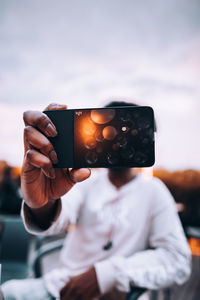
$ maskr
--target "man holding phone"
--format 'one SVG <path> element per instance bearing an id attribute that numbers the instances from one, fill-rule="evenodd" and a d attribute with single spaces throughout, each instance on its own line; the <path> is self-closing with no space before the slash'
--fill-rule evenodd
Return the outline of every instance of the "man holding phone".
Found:
<path id="1" fill-rule="evenodd" d="M 144 287 L 151 289 L 159 289 L 175 283 L 181 284 L 188 279 L 190 272 L 190 252 L 179 221 L 173 199 L 166 187 L 157 179 L 145 179 L 137 173 L 136 169 L 124 168 L 93 171 L 90 177 L 90 169 L 54 169 L 52 165 L 58 162 L 57 155 L 49 139 L 57 135 L 56 128 L 46 114 L 36 111 L 29 111 L 24 114 L 25 128 L 24 133 L 24 144 L 25 152 L 21 175 L 22 192 L 24 200 L 22 214 L 27 230 L 34 234 L 47 235 L 63 233 L 72 224 L 77 225 L 68 234 L 60 256 L 60 266 L 47 274 L 41 279 L 31 279 L 7 282 L 2 287 L 5 299 L 34 300 L 60 298 L 64 300 L 91 300 L 107 294 L 114 289 L 126 293 L 130 290 L 130 285 Z M 50 104 L 46 110 L 53 110 L 68 109 L 65 105 Z M 112 103 L 112 106 L 119 106 L 119 103 Z M 131 105 L 126 102 L 120 105 Z"/>

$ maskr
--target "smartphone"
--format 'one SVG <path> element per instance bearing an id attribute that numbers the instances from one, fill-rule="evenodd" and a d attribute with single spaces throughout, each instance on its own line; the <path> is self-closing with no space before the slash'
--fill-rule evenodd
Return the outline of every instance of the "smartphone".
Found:
<path id="1" fill-rule="evenodd" d="M 52 121 L 56 127 L 58 134 L 56 137 L 50 139 L 54 147 L 58 157 L 59 162 L 54 166 L 60 168 L 81 168 L 85 167 L 100 168 L 146 167 L 153 166 L 155 159 L 154 131 L 155 131 L 154 113 L 152 108 L 148 106 L 125 106 L 125 107 L 78 109 L 44 111 Z"/>

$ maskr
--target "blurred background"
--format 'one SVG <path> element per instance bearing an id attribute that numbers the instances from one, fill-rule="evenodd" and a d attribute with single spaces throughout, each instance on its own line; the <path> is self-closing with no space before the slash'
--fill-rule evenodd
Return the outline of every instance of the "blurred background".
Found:
<path id="1" fill-rule="evenodd" d="M 200 223 L 200 141 L 199 137 L 200 123 L 199 113 L 200 105 L 200 0 L 170 0 L 166 1 L 156 0 L 103 0 L 99 1 L 63 0 L 56 1 L 50 0 L 0 0 L 0 144 L 0 208 L 2 213 L 11 214 L 19 214 L 21 199 L 19 185 L 20 166 L 23 159 L 23 124 L 22 117 L 23 111 L 31 109 L 42 110 L 51 102 L 55 102 L 68 104 L 69 108 L 98 107 L 105 105 L 109 100 L 124 100 L 133 101 L 141 105 L 151 105 L 154 109 L 157 122 L 156 161 L 154 173 L 166 183 L 175 198 L 184 228 L 191 228 L 186 232 L 195 258 L 200 255 L 199 229 Z M 194 271 L 194 279 L 200 270 Z M 191 298 L 181 298 L 186 300 Z"/>

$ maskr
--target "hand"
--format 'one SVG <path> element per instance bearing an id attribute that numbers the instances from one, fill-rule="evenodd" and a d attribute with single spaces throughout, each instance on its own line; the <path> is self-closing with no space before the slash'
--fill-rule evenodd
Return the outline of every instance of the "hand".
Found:
<path id="1" fill-rule="evenodd" d="M 21 186 L 23 198 L 28 206 L 33 209 L 37 209 L 42 207 L 49 203 L 53 203 L 71 189 L 76 182 L 79 182 L 84 180 L 90 176 L 90 169 L 84 169 L 73 170 L 65 169 L 54 169 L 52 164 L 57 162 L 57 155 L 53 147 L 48 138 L 56 136 L 57 134 L 56 128 L 46 114 L 38 111 L 26 111 L 24 114 L 24 121 L 25 125 L 24 134 L 24 147 L 25 151 L 21 174 Z M 52 110 L 67 109 L 66 105 L 50 104 L 45 110 Z"/>
<path id="2" fill-rule="evenodd" d="M 71 278 L 69 282 L 63 287 L 60 293 L 60 296 L 61 300 L 91 300 L 100 295 L 100 293 L 95 270 L 94 267 L 93 268 L 82 274 Z"/>

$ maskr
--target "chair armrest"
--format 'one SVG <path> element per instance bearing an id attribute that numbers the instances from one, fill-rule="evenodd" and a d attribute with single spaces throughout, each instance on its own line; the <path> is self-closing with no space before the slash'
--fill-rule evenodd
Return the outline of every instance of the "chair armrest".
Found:
<path id="1" fill-rule="evenodd" d="M 189 238 L 193 238 L 200 239 L 200 227 L 188 226 L 186 226 L 185 229 L 186 236 Z"/>
<path id="2" fill-rule="evenodd" d="M 53 241 L 41 246 L 36 252 L 36 253 L 32 266 L 36 278 L 37 278 L 42 276 L 41 265 L 41 261 L 43 257 L 53 252 L 62 248 L 63 246 L 64 239 L 59 239 L 61 240 Z M 135 300 L 139 298 L 139 296 L 140 296 L 148 290 L 145 288 L 136 287 L 132 287 L 126 298 L 126 300 Z"/>
<path id="3" fill-rule="evenodd" d="M 57 250 L 61 249 L 63 245 L 64 239 L 60 239 L 62 240 L 53 241 L 41 246 L 36 252 L 36 254 L 32 264 L 32 268 L 34 272 L 36 278 L 40 277 L 42 276 L 41 265 L 41 259 L 45 256 Z"/>
<path id="4" fill-rule="evenodd" d="M 130 292 L 128 294 L 126 298 L 126 300 L 134 300 L 138 299 L 141 295 L 147 291 L 147 289 L 146 288 L 134 287 L 134 288 L 132 287 Z"/>

